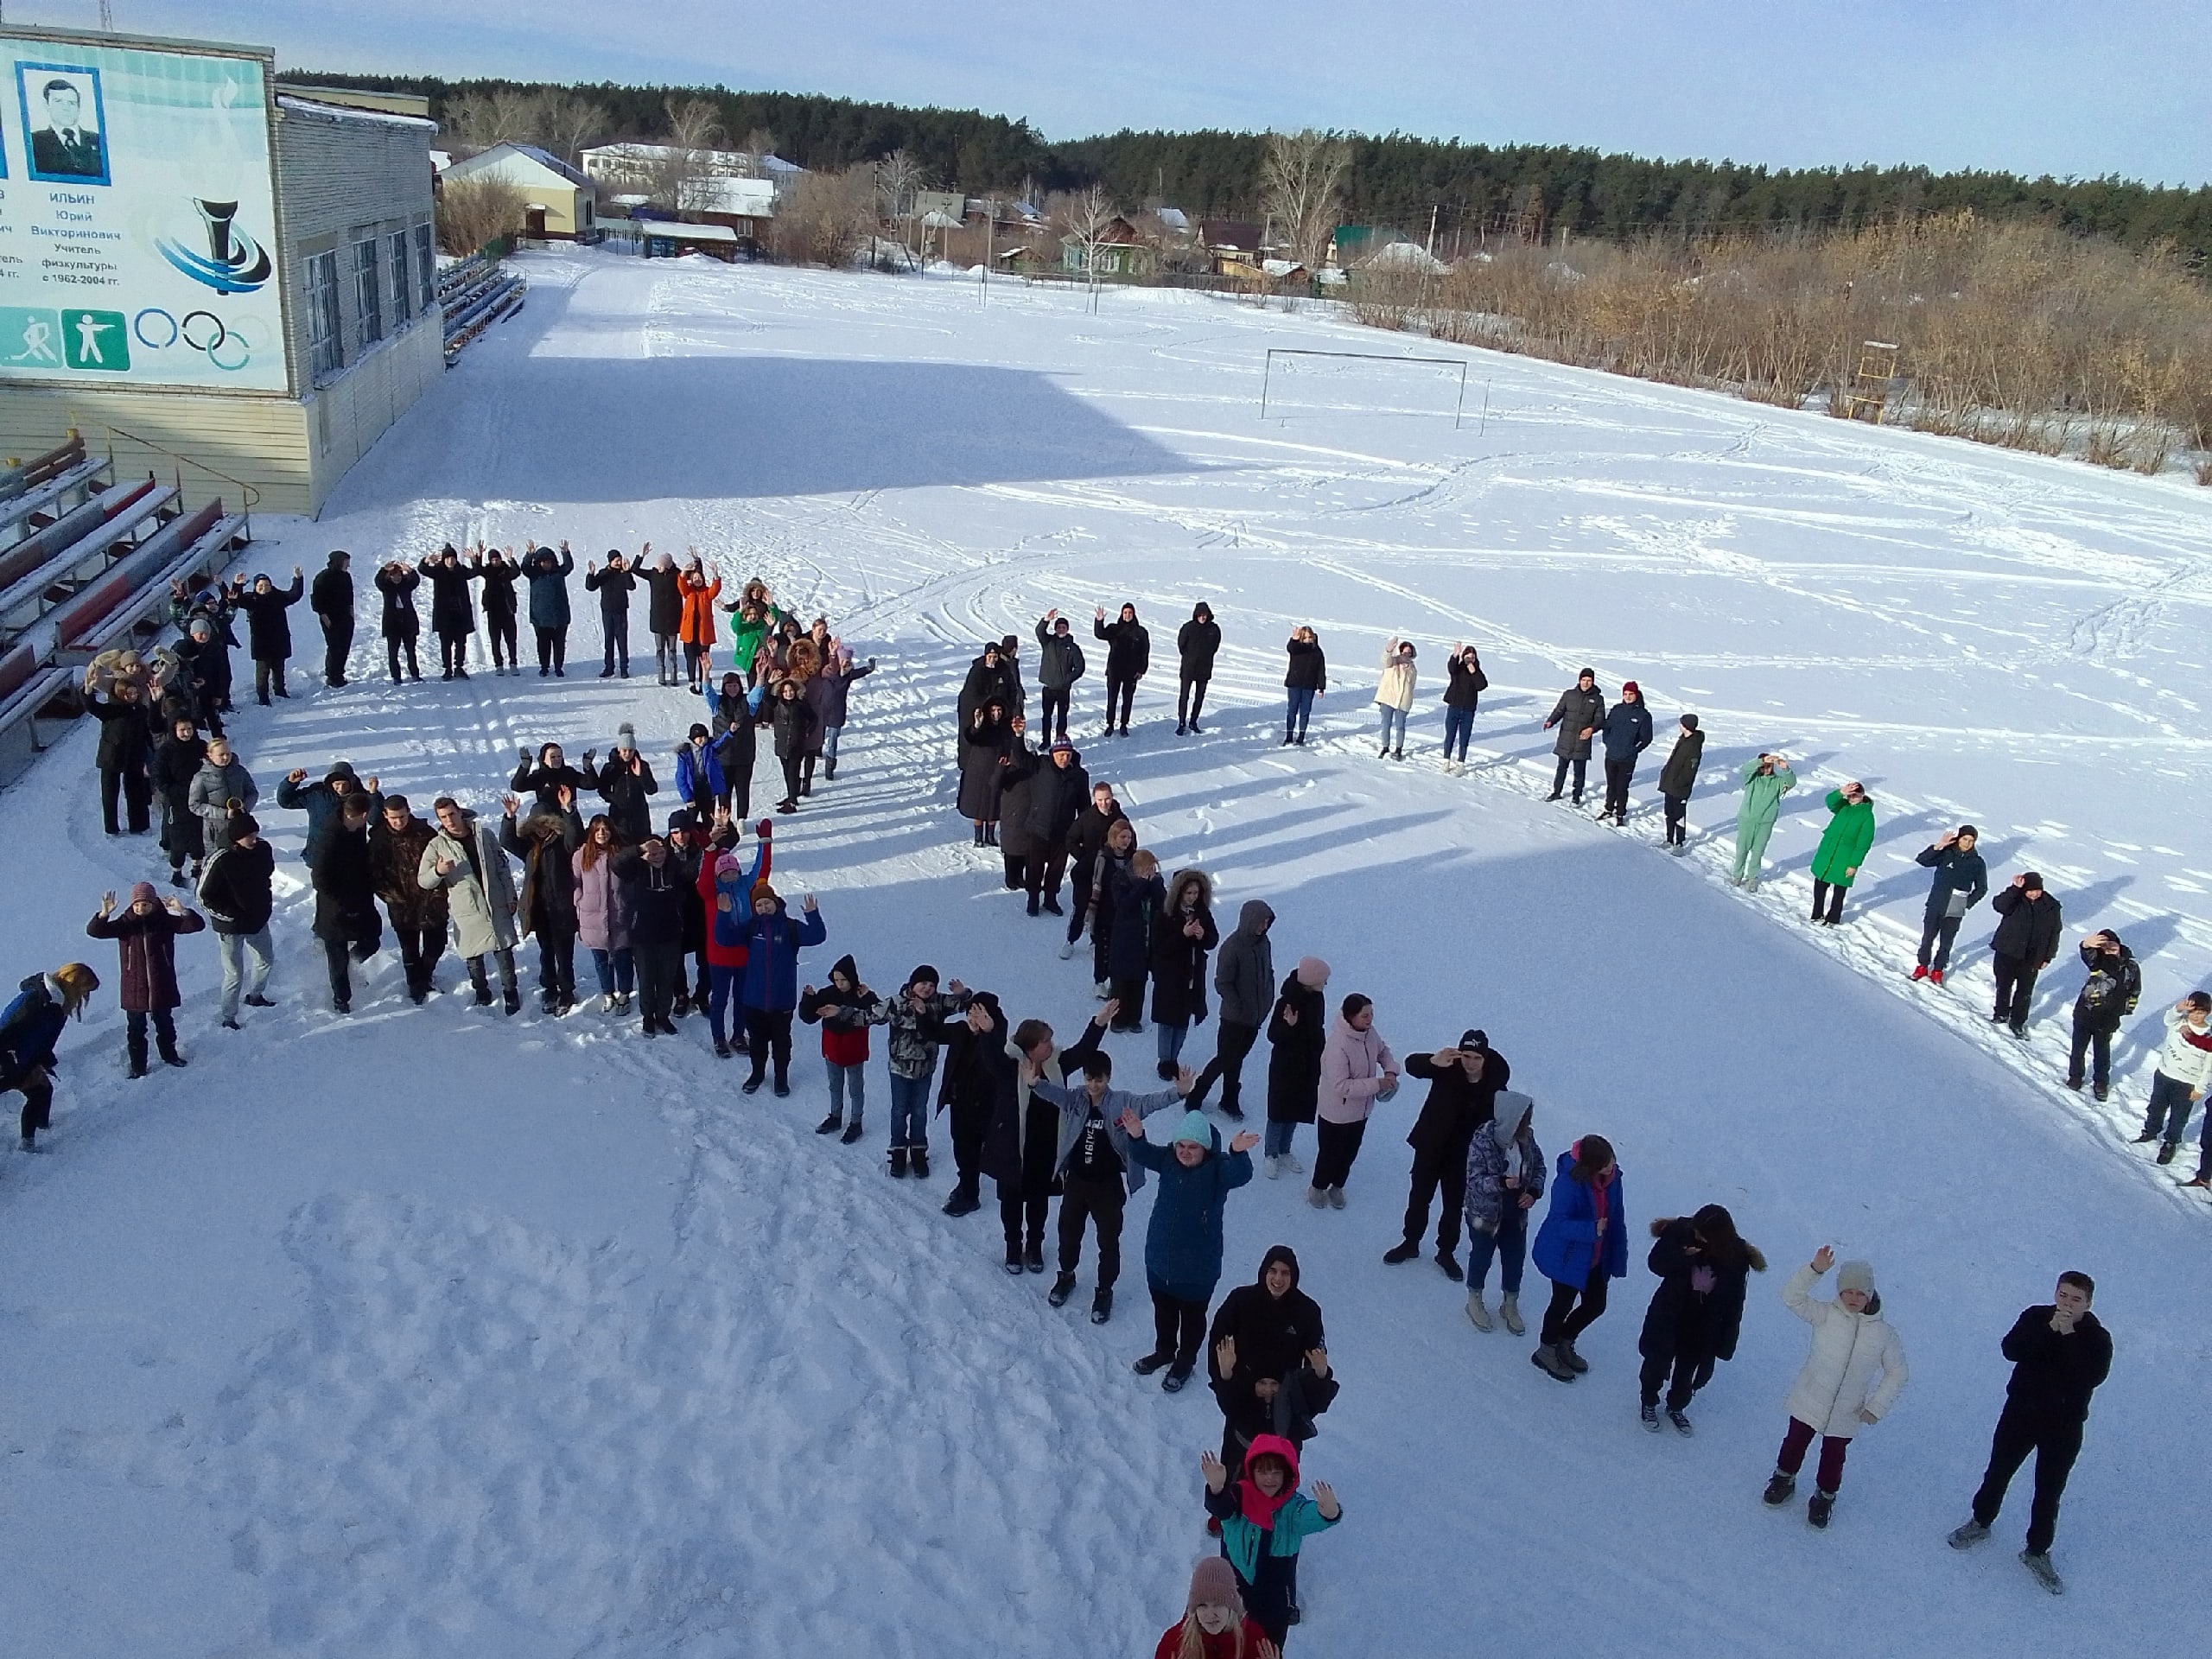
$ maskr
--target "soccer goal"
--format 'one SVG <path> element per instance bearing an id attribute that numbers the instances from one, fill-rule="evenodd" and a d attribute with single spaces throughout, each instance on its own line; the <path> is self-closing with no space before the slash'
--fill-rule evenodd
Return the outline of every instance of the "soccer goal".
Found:
<path id="1" fill-rule="evenodd" d="M 1441 416 L 1448 407 L 1457 430 L 1464 416 L 1467 363 L 1462 359 L 1274 347 L 1267 349 L 1260 416 L 1263 419 L 1294 410 Z"/>

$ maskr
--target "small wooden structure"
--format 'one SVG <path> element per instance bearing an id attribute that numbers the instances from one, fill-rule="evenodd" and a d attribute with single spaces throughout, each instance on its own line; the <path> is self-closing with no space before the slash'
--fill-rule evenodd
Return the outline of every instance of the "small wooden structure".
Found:
<path id="1" fill-rule="evenodd" d="M 1893 343 L 1866 340 L 1862 344 L 1856 372 L 1846 401 L 1845 417 L 1879 425 L 1896 374 L 1899 346 Z"/>

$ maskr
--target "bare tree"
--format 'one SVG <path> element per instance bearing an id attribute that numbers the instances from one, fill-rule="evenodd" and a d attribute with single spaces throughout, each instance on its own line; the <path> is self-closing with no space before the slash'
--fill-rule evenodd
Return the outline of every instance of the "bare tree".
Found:
<path id="1" fill-rule="evenodd" d="M 860 165 L 841 173 L 812 170 L 798 175 L 771 225 L 768 240 L 780 257 L 838 266 L 847 265 L 874 226 L 878 184 L 874 166 Z"/>
<path id="2" fill-rule="evenodd" d="M 914 216 L 916 194 L 925 184 L 920 167 L 904 149 L 896 149 L 881 159 L 874 168 L 879 215 L 883 220 L 900 228 L 901 245 L 911 249 L 911 224 Z"/>
<path id="3" fill-rule="evenodd" d="M 539 136 L 537 99 L 531 94 L 511 89 L 485 93 L 469 93 L 458 99 L 443 112 L 444 133 L 460 148 L 481 150 L 505 143 L 536 143 Z"/>
<path id="4" fill-rule="evenodd" d="M 474 254 L 491 241 L 520 229 L 526 221 L 527 202 L 524 190 L 506 179 L 481 175 L 444 181 L 435 204 L 435 228 L 438 244 L 444 252 L 461 258 Z"/>
<path id="5" fill-rule="evenodd" d="M 713 101 L 695 98 L 680 102 L 671 97 L 664 102 L 670 135 L 665 143 L 657 147 L 659 153 L 632 169 L 639 188 L 652 200 L 675 211 L 698 207 L 700 201 L 699 182 L 719 171 L 715 148 L 725 135 L 719 111 Z"/>
<path id="6" fill-rule="evenodd" d="M 570 166 L 577 166 L 580 151 L 607 134 L 610 119 L 604 106 L 568 88 L 549 88 L 538 95 L 535 114 L 536 142 Z"/>
<path id="7" fill-rule="evenodd" d="M 1294 257 L 1310 271 L 1318 271 L 1325 261 L 1340 209 L 1342 193 L 1351 159 L 1350 146 L 1338 138 L 1307 129 L 1294 135 L 1270 133 L 1262 169 L 1262 198 L 1266 214 L 1289 244 Z"/>
<path id="8" fill-rule="evenodd" d="M 1060 198 L 1055 206 L 1054 219 L 1067 238 L 1076 241 L 1082 249 L 1083 272 L 1095 282 L 1098 275 L 1098 253 L 1119 214 L 1115 201 L 1102 186 L 1095 184 L 1084 191 Z"/>

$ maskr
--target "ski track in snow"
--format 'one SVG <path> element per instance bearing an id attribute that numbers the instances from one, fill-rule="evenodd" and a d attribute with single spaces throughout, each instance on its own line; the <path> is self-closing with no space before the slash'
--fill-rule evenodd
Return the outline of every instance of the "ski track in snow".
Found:
<path id="1" fill-rule="evenodd" d="M 1465 1586 L 1504 1644 L 1543 1651 L 1554 1638 L 1564 1560 L 1597 1547 L 1622 1651 L 2014 1652 L 2024 1619 L 2071 1652 L 2142 1651 L 2171 1611 L 2139 1595 L 2145 1547 L 2189 1543 L 2195 1488 L 2161 1448 L 2176 1392 L 2201 1387 L 2208 1306 L 2198 1274 L 2205 1207 L 2126 1147 L 2155 1049 L 2152 1011 L 2212 965 L 2212 880 L 2179 826 L 2200 818 L 2212 741 L 2201 733 L 2212 499 L 2137 479 L 1468 353 L 1489 385 L 1482 435 L 1411 408 L 1410 385 L 1335 373 L 1288 416 L 1255 420 L 1260 354 L 1269 343 L 1391 353 L 1388 336 L 1192 296 L 1109 296 L 594 257 L 533 257 L 532 306 L 503 326 L 388 436 L 320 524 L 270 521 L 254 568 L 354 550 L 356 578 L 446 540 L 567 539 L 715 556 L 733 588 L 760 574 L 804 614 L 820 610 L 880 671 L 856 689 L 842 777 L 779 827 L 778 886 L 820 892 L 831 939 L 803 974 L 849 948 L 879 989 L 915 960 L 991 984 L 1071 1032 L 1089 985 L 967 845 L 952 812 L 946 715 L 968 658 L 1052 605 L 1074 619 L 1093 664 L 1077 707 L 1093 774 L 1111 777 L 1166 865 L 1276 904 L 1279 964 L 1318 950 L 1405 1052 L 1484 1022 L 1539 1102 L 1549 1153 L 1586 1122 L 1623 1144 L 1632 1224 L 1709 1199 L 1731 1203 L 1776 1270 L 1754 1285 L 1742 1355 L 1696 1407 L 1690 1446 L 1633 1432 L 1634 1336 L 1646 1287 L 1632 1274 L 1586 1344 L 1600 1368 L 1570 1392 L 1534 1376 L 1524 1344 L 1465 1325 L 1458 1292 L 1372 1260 L 1394 1235 L 1408 1102 L 1381 1116 L 1359 1166 L 1351 1210 L 1315 1214 L 1296 1185 L 1256 1182 L 1231 1199 L 1225 1288 L 1286 1237 L 1327 1310 L 1345 1391 L 1310 1465 L 1340 1484 L 1349 1523 L 1310 1547 L 1300 1650 L 1444 1652 L 1464 1641 Z M 239 713 L 279 861 L 279 1007 L 226 1044 L 208 1027 L 213 953 L 187 941 L 184 1072 L 125 1086 L 111 1006 L 66 1038 L 54 1156 L 0 1161 L 0 1237 L 31 1266 L 0 1302 L 0 1516 L 25 1541 L 0 1613 L 30 1647 L 59 1656 L 1145 1652 L 1179 1607 L 1197 1527 L 1195 1452 L 1219 1432 L 1202 1390 L 1168 1402 L 1126 1371 L 1147 1339 L 1140 1198 L 1113 1322 L 997 1268 L 997 1226 L 938 1206 L 950 1151 L 937 1133 L 938 1179 L 894 1185 L 879 1161 L 887 1113 L 880 1035 L 860 1148 L 809 1132 L 825 1104 L 812 1032 L 795 1033 L 797 1096 L 744 1100 L 686 1022 L 651 1045 L 594 1014 L 487 1022 L 445 998 L 407 1009 L 390 952 L 361 971 L 355 1019 L 324 1013 L 297 860 L 298 820 L 273 805 L 275 780 L 342 753 L 425 809 L 446 788 L 493 810 L 518 747 L 607 749 L 625 719 L 660 770 L 695 705 L 647 682 L 601 684 L 595 607 L 578 572 L 569 678 L 494 677 L 479 640 L 467 684 L 389 688 L 372 610 L 357 636 L 354 688 Z M 1963 1563 L 1940 1548 L 1978 1473 L 2011 1313 L 2077 1260 L 2104 1279 L 2122 1356 L 2069 1497 L 2061 1566 L 2080 1575 L 2063 1604 L 2023 1599 L 1995 1542 Z M 1874 1254 L 1916 1373 L 1895 1421 L 1858 1448 L 1834 1532 L 1762 1513 L 1756 1501 L 1802 1332 L 1774 1305 L 1774 1282 L 1821 1238 Z M 2068 904 L 2069 950 L 2037 992 L 2037 1027 L 2017 1044 L 1983 1019 L 1986 911 L 1963 932 L 1949 988 L 1910 988 L 1924 877 L 1910 861 L 1930 833 L 1982 823 L 1993 874 L 2037 864 Z M 1610 690 L 1637 677 L 1666 727 L 1694 706 L 1712 734 L 1689 857 L 1666 859 L 1652 779 L 1624 831 L 1545 804 L 1557 689 L 1591 661 Z M 985 365 L 1014 378 L 945 385 L 947 409 L 846 407 L 852 453 L 800 457 L 750 451 L 784 411 L 662 405 L 629 365 Z M 51 884 L 10 901 L 20 959 L 77 954 L 87 896 L 146 874 L 150 844 L 107 842 L 87 786 L 92 733 L 79 732 L 0 804 L 18 842 L 60 825 L 67 844 Z M 1422 642 L 1414 742 L 1433 744 L 1443 647 L 1478 643 L 1491 682 L 1468 776 L 1376 763 L 1367 698 L 1385 632 Z M 2116 925 L 2145 972 L 2145 1011 L 2115 1045 L 2120 1087 L 2102 1107 L 2060 1088 L 2073 940 Z M 1834 933 L 1808 933 L 1804 869 L 1834 783 L 1873 790 L 1883 827 Z M 1763 747 L 1799 757 L 1762 892 L 1726 888 L 1734 769 Z M 1103 651 L 1087 610 L 1135 597 L 1155 631 L 1143 731 L 1095 741 Z M 1179 745 L 1160 725 L 1175 624 L 1200 597 L 1229 635 L 1208 701 L 1209 735 Z M 1332 676 L 1307 751 L 1281 751 L 1279 639 L 1311 621 Z M 682 486 L 628 499 L 620 458 L 642 423 L 682 461 L 653 474 Z M 1807 1595 L 1883 1595 L 1830 1630 L 1804 1617 Z M 938 422 L 942 482 L 914 475 L 912 429 Z M 963 444 L 963 423 L 986 429 L 1016 400 L 1005 448 Z M 809 492 L 773 488 L 776 466 L 813 467 Z M 300 683 L 320 647 L 295 612 Z"/>

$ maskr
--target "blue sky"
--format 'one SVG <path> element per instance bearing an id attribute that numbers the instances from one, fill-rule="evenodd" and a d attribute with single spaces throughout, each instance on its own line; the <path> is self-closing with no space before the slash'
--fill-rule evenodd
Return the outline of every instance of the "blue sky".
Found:
<path id="1" fill-rule="evenodd" d="M 122 28 L 274 45 L 285 66 L 551 79 L 678 81 L 953 105 L 1026 117 L 1055 139 L 1122 127 L 1320 126 L 1799 165 L 1901 162 L 2201 184 L 2212 175 L 2212 0 L 655 0 L 619 6 L 580 0 L 113 0 Z M 95 13 L 93 0 L 14 0 L 10 22 L 80 25 Z"/>

